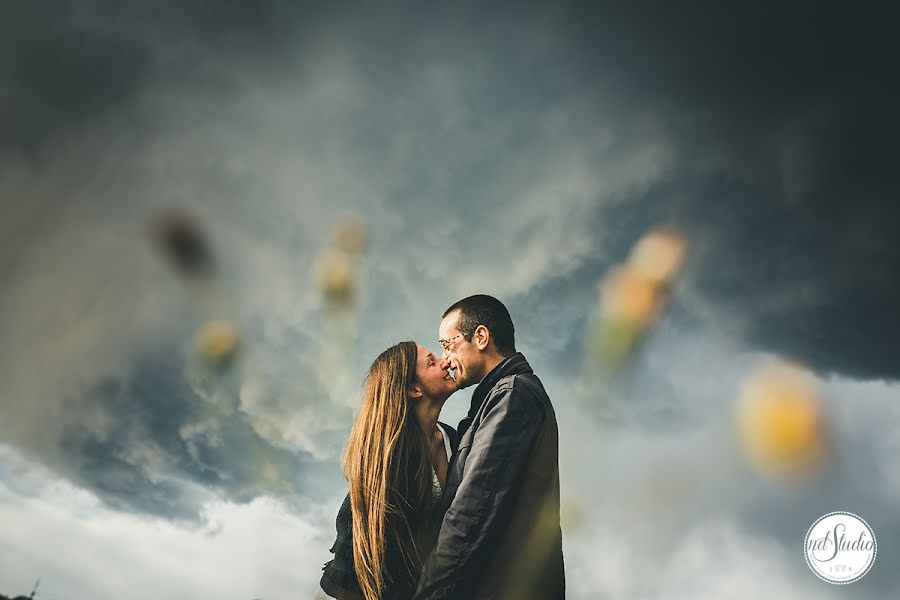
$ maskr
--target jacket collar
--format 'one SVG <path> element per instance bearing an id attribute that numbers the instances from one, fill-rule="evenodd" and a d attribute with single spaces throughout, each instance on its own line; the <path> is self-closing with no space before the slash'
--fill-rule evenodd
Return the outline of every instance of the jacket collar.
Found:
<path id="1" fill-rule="evenodd" d="M 493 387 L 503 378 L 509 375 L 518 374 L 533 373 L 532 369 L 522 353 L 518 352 L 506 358 L 497 365 L 486 375 L 478 385 L 473 393 L 468 415 L 461 421 L 457 432 L 460 438 L 464 435 L 483 402 Z"/>

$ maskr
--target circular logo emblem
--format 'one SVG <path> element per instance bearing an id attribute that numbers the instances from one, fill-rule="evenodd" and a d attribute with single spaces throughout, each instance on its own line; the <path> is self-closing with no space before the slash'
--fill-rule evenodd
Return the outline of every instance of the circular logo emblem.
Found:
<path id="1" fill-rule="evenodd" d="M 877 546 L 874 532 L 867 522 L 857 515 L 844 511 L 836 511 L 824 515 L 815 521 L 809 529 L 804 540 L 804 551 L 807 563 L 812 571 L 822 580 L 835 584 L 847 584 L 857 581 L 868 572 L 875 560 Z"/>

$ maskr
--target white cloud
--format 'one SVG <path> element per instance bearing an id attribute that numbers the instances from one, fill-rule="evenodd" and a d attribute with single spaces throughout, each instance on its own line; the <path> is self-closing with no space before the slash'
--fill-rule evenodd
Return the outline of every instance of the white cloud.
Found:
<path id="1" fill-rule="evenodd" d="M 854 380 L 833 375 L 823 377 L 825 415 L 833 435 L 835 459 L 823 478 L 811 485 L 782 485 L 757 477 L 744 460 L 734 426 L 734 409 L 740 380 L 757 365 L 773 360 L 771 354 L 749 353 L 729 343 L 664 323 L 616 388 L 595 391 L 592 402 L 613 402 L 613 420 L 594 422 L 576 401 L 578 385 L 544 377 L 556 408 L 562 434 L 560 442 L 566 563 L 572 598 L 811 598 L 840 593 L 819 581 L 807 568 L 800 550 L 803 534 L 815 518 L 830 510 L 861 511 L 887 537 L 899 527 L 892 508 L 898 491 L 896 457 L 900 417 L 897 407 L 900 385 L 896 382 Z M 896 587 L 887 574 L 874 571 L 853 587 L 854 597 L 877 598 Z"/>
<path id="2" fill-rule="evenodd" d="M 805 599 L 841 597 L 836 591 L 823 584 L 808 570 L 798 543 L 788 548 L 740 527 L 728 517 L 715 516 L 681 527 L 677 539 L 662 538 L 639 544 L 629 528 L 610 515 L 567 545 L 567 575 L 572 599 L 609 598 L 613 600 L 633 598 L 674 600 L 731 598 L 738 600 L 764 597 Z"/>
<path id="3" fill-rule="evenodd" d="M 206 506 L 207 524 L 201 528 L 183 528 L 166 521 L 108 511 L 92 494 L 55 480 L 52 475 L 33 464 L 18 463 L 27 470 L 32 493 L 24 496 L 10 488 L 8 478 L 0 479 L 0 519 L 4 524 L 4 541 L 0 557 L 0 577 L 5 595 L 27 593 L 37 578 L 41 576 L 40 597 L 55 600 L 87 596 L 95 599 L 217 598 L 241 600 L 313 597 L 317 590 L 321 564 L 331 556 L 327 551 L 334 539 L 333 518 L 340 499 L 325 507 L 310 506 L 300 516 L 271 498 L 261 497 L 244 506 L 218 501 Z"/>

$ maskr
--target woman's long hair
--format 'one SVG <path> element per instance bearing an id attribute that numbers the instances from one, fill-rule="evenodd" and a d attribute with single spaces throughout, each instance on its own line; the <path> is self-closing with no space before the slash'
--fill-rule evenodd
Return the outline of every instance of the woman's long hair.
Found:
<path id="1" fill-rule="evenodd" d="M 411 574 L 422 565 L 415 538 L 424 525 L 425 513 L 431 497 L 431 465 L 425 437 L 411 408 L 409 394 L 416 377 L 417 345 L 409 340 L 387 349 L 374 360 L 365 380 L 360 411 L 352 428 L 343 460 L 343 475 L 348 480 L 352 514 L 352 533 L 354 565 L 360 587 L 366 600 L 379 600 L 387 587 L 386 549 L 389 545 L 398 548 Z"/>

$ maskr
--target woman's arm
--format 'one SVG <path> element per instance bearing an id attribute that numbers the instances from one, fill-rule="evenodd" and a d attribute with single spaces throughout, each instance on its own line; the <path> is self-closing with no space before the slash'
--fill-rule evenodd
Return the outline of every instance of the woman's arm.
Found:
<path id="1" fill-rule="evenodd" d="M 363 600 L 363 596 L 357 582 L 354 568 L 352 550 L 352 518 L 349 495 L 347 495 L 338 513 L 336 520 L 336 540 L 330 551 L 335 554 L 335 558 L 324 565 L 320 586 L 331 597 L 340 600 Z"/>

